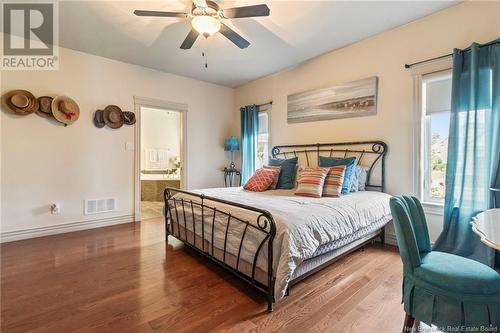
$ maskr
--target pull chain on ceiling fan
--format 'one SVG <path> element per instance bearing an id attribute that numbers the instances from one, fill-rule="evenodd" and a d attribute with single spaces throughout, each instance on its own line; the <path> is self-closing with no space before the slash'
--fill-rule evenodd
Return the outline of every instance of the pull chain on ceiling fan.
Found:
<path id="1" fill-rule="evenodd" d="M 247 40 L 220 21 L 226 19 L 243 18 L 265 16 L 270 16 L 270 11 L 268 6 L 264 4 L 224 9 L 220 9 L 217 3 L 207 0 L 194 0 L 190 13 L 174 12 L 139 10 L 135 10 L 134 13 L 137 16 L 166 17 L 191 18 L 191 22 L 192 28 L 179 48 L 184 49 L 190 49 L 200 34 L 206 38 L 219 32 L 227 38 L 241 49 L 247 48 L 250 44 Z"/>

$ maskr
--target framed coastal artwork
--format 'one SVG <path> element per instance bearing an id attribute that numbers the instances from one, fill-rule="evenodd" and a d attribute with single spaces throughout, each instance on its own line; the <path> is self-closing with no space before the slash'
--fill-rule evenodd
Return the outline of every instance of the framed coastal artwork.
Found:
<path id="1" fill-rule="evenodd" d="M 377 76 L 364 79 L 335 85 L 331 87 L 288 95 L 287 100 L 287 122 L 294 123 L 325 120 L 365 116 L 376 115 L 377 111 L 377 102 L 378 80 Z"/>

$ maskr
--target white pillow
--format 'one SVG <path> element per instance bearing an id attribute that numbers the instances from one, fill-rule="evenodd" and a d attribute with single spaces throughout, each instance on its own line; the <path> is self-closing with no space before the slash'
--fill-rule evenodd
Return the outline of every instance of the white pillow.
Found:
<path id="1" fill-rule="evenodd" d="M 361 166 L 357 166 L 356 170 L 357 184 L 358 185 L 357 190 L 360 191 L 365 191 L 367 180 L 369 169 L 368 167 Z"/>
<path id="2" fill-rule="evenodd" d="M 363 191 L 365 190 L 368 172 L 369 168 L 368 167 L 360 166 L 356 166 L 356 167 L 353 173 L 352 172 L 351 185 L 350 192 Z"/>

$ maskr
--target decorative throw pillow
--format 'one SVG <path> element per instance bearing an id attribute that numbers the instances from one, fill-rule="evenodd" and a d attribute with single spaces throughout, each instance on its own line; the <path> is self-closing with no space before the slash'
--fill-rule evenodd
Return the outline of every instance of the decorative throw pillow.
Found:
<path id="1" fill-rule="evenodd" d="M 360 166 L 356 166 L 352 174 L 351 180 L 350 191 L 351 192 L 357 192 L 359 189 L 358 178 L 361 171 Z"/>
<path id="2" fill-rule="evenodd" d="M 341 193 L 346 194 L 350 193 L 351 182 L 352 174 L 354 171 L 356 163 L 356 157 L 341 158 L 333 157 L 327 157 L 319 156 L 319 167 L 330 167 L 342 165 L 345 165 L 346 167 L 343 184 L 342 185 L 342 189 Z"/>
<path id="3" fill-rule="evenodd" d="M 358 165 L 357 170 L 359 169 L 359 174 L 357 174 L 358 190 L 359 191 L 365 191 L 367 180 L 369 169 L 368 167 L 360 166 L 359 167 Z"/>
<path id="4" fill-rule="evenodd" d="M 346 166 L 334 166 L 336 167 L 331 167 L 325 179 L 323 189 L 322 196 L 329 197 L 339 197 L 341 193 L 344 177 Z"/>
<path id="5" fill-rule="evenodd" d="M 290 189 L 294 188 L 296 175 L 296 171 L 298 159 L 298 157 L 287 159 L 277 159 L 269 158 L 269 166 L 281 166 L 281 170 L 276 188 L 277 189 Z"/>
<path id="6" fill-rule="evenodd" d="M 366 190 L 365 189 L 367 178 L 369 168 L 364 166 L 361 166 L 357 165 L 352 175 L 350 192 L 362 191 Z"/>
<path id="7" fill-rule="evenodd" d="M 319 198 L 322 196 L 325 179 L 329 171 L 329 168 L 305 168 L 300 170 L 298 185 L 295 195 L 311 197 Z"/>
<path id="8" fill-rule="evenodd" d="M 279 174 L 281 170 L 281 166 L 276 166 L 264 165 L 263 168 L 265 169 L 269 169 L 278 170 L 278 173 L 273 181 L 273 182 L 268 189 L 271 190 L 277 189 L 276 188 L 279 178 Z"/>
<path id="9" fill-rule="evenodd" d="M 280 171 L 276 169 L 266 169 L 262 168 L 257 170 L 254 174 L 247 182 L 244 186 L 244 189 L 249 191 L 260 192 L 266 191 L 277 177 Z"/>

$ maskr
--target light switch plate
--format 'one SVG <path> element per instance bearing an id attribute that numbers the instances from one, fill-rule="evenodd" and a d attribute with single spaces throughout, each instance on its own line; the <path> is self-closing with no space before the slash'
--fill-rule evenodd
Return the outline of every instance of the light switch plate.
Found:
<path id="1" fill-rule="evenodd" d="M 134 149 L 134 143 L 130 142 L 126 142 L 125 146 L 125 150 L 129 151 L 133 151 Z"/>

